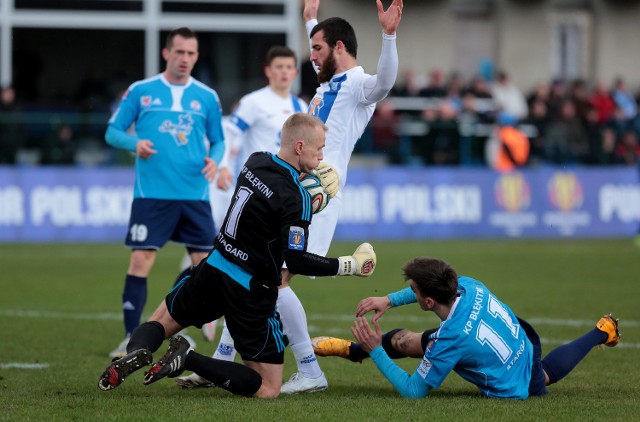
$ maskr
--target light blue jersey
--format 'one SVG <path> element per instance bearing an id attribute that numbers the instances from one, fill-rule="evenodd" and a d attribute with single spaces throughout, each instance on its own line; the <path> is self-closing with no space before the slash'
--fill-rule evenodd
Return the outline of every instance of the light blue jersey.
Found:
<path id="1" fill-rule="evenodd" d="M 224 140 L 221 121 L 221 106 L 216 92 L 193 78 L 183 85 L 170 84 L 163 75 L 160 74 L 154 77 L 136 82 L 130 86 L 110 120 L 105 138 L 110 145 L 135 152 L 137 142 L 142 139 L 150 140 L 157 153 L 146 159 L 136 158 L 136 180 L 134 188 L 134 198 L 147 198 L 173 200 L 209 200 L 209 183 L 201 172 L 205 165 L 205 157 L 210 156 L 217 164 L 221 160 L 224 150 Z M 133 123 L 136 136 L 126 133 Z"/>
<path id="2" fill-rule="evenodd" d="M 381 347 L 374 349 L 371 354 L 378 367 L 403 396 L 416 397 L 426 396 L 430 389 L 439 387 L 450 372 L 454 371 L 464 379 L 476 385 L 486 397 L 521 399 L 527 399 L 532 369 L 533 347 L 512 310 L 493 295 L 484 284 L 474 279 L 462 276 L 459 280 L 459 295 L 447 319 L 441 323 L 439 330 L 430 336 L 423 359 L 414 374 L 410 376 L 405 373 L 389 358 Z M 407 299 L 410 291 L 406 289 L 393 295 L 392 304 L 396 305 L 411 302 Z"/>

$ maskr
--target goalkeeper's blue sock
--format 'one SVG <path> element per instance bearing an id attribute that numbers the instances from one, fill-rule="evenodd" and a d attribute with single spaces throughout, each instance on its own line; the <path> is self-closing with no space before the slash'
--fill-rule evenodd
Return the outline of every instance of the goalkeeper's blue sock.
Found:
<path id="1" fill-rule="evenodd" d="M 138 277 L 127 274 L 125 281 L 125 285 L 122 299 L 124 318 L 125 330 L 127 334 L 131 334 L 135 328 L 139 325 L 144 307 L 146 302 L 147 294 L 147 277 Z"/>
<path id="2" fill-rule="evenodd" d="M 563 378 L 574 369 L 577 365 L 589 352 L 594 347 L 606 341 L 608 337 L 608 334 L 595 328 L 593 330 L 573 341 L 564 345 L 560 346 L 548 353 L 542 361 L 543 368 L 549 377 L 549 384 L 555 383 Z"/>

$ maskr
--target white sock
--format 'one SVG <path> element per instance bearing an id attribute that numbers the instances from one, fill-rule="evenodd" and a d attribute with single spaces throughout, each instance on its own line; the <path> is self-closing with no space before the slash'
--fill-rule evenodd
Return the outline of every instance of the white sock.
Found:
<path id="1" fill-rule="evenodd" d="M 313 379 L 318 378 L 322 376 L 322 372 L 317 361 L 308 332 L 306 315 L 303 306 L 291 287 L 286 287 L 278 290 L 277 308 L 283 325 L 283 330 L 289 340 L 291 349 L 295 357 L 298 369 L 305 377 Z"/>
<path id="2" fill-rule="evenodd" d="M 218 359 L 228 361 L 234 361 L 236 355 L 236 351 L 234 345 L 234 341 L 229 332 L 227 327 L 226 320 L 224 322 L 223 328 L 218 346 L 212 357 Z"/>

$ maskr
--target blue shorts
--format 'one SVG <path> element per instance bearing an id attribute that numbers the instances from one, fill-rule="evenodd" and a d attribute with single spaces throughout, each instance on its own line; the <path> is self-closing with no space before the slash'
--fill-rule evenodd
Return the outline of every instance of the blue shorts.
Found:
<path id="1" fill-rule="evenodd" d="M 542 367 L 541 357 L 542 351 L 540 338 L 536 332 L 530 324 L 521 318 L 517 318 L 520 324 L 533 346 L 532 372 L 529 387 L 529 396 L 541 396 L 547 394 L 545 373 Z"/>
<path id="2" fill-rule="evenodd" d="M 163 247 L 168 240 L 185 244 L 190 251 L 198 251 L 207 252 L 212 249 L 215 232 L 210 203 L 206 201 L 170 200 L 135 198 L 132 205 L 128 231 L 125 244 L 133 249 L 157 250 Z"/>

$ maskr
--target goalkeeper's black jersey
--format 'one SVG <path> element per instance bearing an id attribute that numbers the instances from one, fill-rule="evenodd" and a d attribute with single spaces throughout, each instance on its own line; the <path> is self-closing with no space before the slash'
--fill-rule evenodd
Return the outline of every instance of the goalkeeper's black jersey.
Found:
<path id="1" fill-rule="evenodd" d="M 233 197 L 222 226 L 214 242 L 214 249 L 218 251 L 224 259 L 238 266 L 250 275 L 252 279 L 271 286 L 280 284 L 280 274 L 286 251 L 306 251 L 308 238 L 308 228 L 312 218 L 311 198 L 299 181 L 300 172 L 277 156 L 266 152 L 258 152 L 251 155 L 241 170 L 237 180 Z"/>

